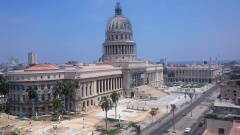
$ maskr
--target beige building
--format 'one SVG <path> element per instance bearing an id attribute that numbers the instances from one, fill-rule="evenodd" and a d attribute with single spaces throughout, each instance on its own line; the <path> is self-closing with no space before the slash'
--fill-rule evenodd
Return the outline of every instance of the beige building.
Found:
<path id="1" fill-rule="evenodd" d="M 234 101 L 238 99 L 236 98 L 240 98 L 240 79 L 235 79 L 237 80 L 230 80 L 226 82 L 224 82 L 221 86 L 221 97 L 225 99 L 227 99 L 234 100 Z"/>
<path id="2" fill-rule="evenodd" d="M 220 77 L 222 76 L 222 66 L 217 64 L 213 64 L 210 62 L 212 64 L 196 65 L 176 66 L 167 67 L 167 70 L 171 72 L 171 71 L 174 72 L 174 76 L 168 77 L 168 82 L 177 82 L 194 83 L 210 83 L 218 81 L 220 81 Z"/>
<path id="3" fill-rule="evenodd" d="M 240 106 L 230 101 L 222 100 L 218 99 L 214 101 L 213 108 L 213 112 L 210 113 L 205 115 L 206 129 L 204 135 L 236 135 L 240 132 L 236 132 L 236 128 L 240 129 L 239 128 L 240 112 Z"/>
<path id="4" fill-rule="evenodd" d="M 134 87 L 145 85 L 149 85 L 155 88 L 160 88 L 163 83 L 163 68 L 161 64 L 156 65 L 146 62 L 137 60 L 136 55 L 136 44 L 133 40 L 132 27 L 129 19 L 122 15 L 122 9 L 120 3 L 117 3 L 115 7 L 115 14 L 108 22 L 106 30 L 106 38 L 103 44 L 103 55 L 96 64 L 88 65 L 87 66 L 75 64 L 75 66 L 63 65 L 58 66 L 50 64 L 42 64 L 36 65 L 25 70 L 8 72 L 9 80 L 9 86 L 11 100 L 10 105 L 11 109 L 11 113 L 16 115 L 23 114 L 31 114 L 32 108 L 31 102 L 28 98 L 26 90 L 29 85 L 37 88 L 38 96 L 35 101 L 35 108 L 39 114 L 45 114 L 53 111 L 52 105 L 54 86 L 58 80 L 79 80 L 79 87 L 75 89 L 71 97 L 70 105 L 71 111 L 75 111 L 88 110 L 97 105 L 103 96 L 109 97 L 112 91 L 117 91 L 121 97 L 126 97 L 133 98 L 135 95 Z"/>

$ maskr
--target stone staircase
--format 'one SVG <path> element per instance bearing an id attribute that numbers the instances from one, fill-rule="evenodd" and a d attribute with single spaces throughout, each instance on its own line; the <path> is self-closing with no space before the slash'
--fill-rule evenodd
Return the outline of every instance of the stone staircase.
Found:
<path id="1" fill-rule="evenodd" d="M 162 90 L 160 90 L 151 86 L 147 85 L 141 85 L 143 86 L 139 86 L 135 88 L 136 89 L 134 90 L 139 92 L 135 94 L 135 97 L 139 97 L 139 99 L 141 95 L 143 99 L 143 97 L 145 98 L 148 97 L 148 99 L 155 100 L 157 100 L 164 97 L 168 95 L 167 93 L 166 93 Z M 144 96 L 142 95 L 146 95 Z M 141 94 L 138 94 L 139 93 Z"/>
<path id="2" fill-rule="evenodd" d="M 150 96 L 144 93 L 144 91 L 139 91 L 137 87 L 133 89 L 132 88 L 132 92 L 134 92 L 135 98 L 140 99 L 145 99 L 150 100 Z"/>

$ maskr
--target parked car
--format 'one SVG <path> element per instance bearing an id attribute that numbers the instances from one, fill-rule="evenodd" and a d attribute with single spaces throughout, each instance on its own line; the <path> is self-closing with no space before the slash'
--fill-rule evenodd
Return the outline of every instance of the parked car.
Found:
<path id="1" fill-rule="evenodd" d="M 199 127 L 202 127 L 204 123 L 202 122 L 200 122 L 199 125 Z"/>
<path id="2" fill-rule="evenodd" d="M 186 128 L 185 131 L 185 133 L 187 133 L 191 132 L 191 128 Z"/>

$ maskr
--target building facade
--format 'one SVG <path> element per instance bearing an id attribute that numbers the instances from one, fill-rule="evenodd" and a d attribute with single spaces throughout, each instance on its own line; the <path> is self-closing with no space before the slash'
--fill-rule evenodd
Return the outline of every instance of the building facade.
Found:
<path id="1" fill-rule="evenodd" d="M 73 92 L 70 99 L 70 110 L 75 111 L 88 110 L 97 105 L 103 96 L 110 97 L 111 91 L 117 91 L 121 97 L 134 97 L 134 87 L 144 85 L 149 85 L 156 88 L 160 88 L 163 83 L 163 68 L 161 64 L 157 64 L 157 65 L 142 61 L 137 60 L 136 55 L 136 44 L 133 40 L 132 36 L 132 27 L 129 19 L 122 15 L 122 9 L 120 3 L 117 3 L 115 7 L 115 14 L 108 22 L 106 30 L 106 38 L 102 46 L 103 50 L 103 55 L 96 64 L 88 65 L 60 65 L 58 66 L 50 64 L 39 64 L 24 70 L 18 71 L 8 72 L 9 80 L 9 90 L 11 113 L 15 115 L 24 114 L 31 114 L 32 110 L 32 103 L 28 98 L 26 90 L 29 85 L 37 88 L 37 97 L 35 100 L 35 110 L 40 114 L 46 114 L 53 111 L 52 103 L 54 88 L 58 80 L 64 81 L 71 80 L 77 80 L 79 85 Z"/>
<path id="2" fill-rule="evenodd" d="M 168 77 L 168 82 L 176 82 L 193 83 L 206 83 L 219 82 L 221 77 L 223 73 L 222 68 L 222 66 L 217 64 L 208 64 L 210 65 L 205 64 L 203 65 L 193 65 L 179 66 L 175 66 L 167 67 L 167 70 L 171 72 L 174 72 L 174 76 Z"/>
<path id="3" fill-rule="evenodd" d="M 28 65 L 37 64 L 38 64 L 37 58 L 37 54 L 32 52 L 28 53 Z"/>

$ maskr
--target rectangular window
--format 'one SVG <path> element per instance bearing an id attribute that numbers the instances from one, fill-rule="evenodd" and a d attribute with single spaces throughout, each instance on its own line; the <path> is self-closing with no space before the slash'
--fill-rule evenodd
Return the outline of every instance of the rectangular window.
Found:
<path id="1" fill-rule="evenodd" d="M 224 129 L 223 128 L 219 128 L 219 135 L 224 135 Z"/>
<path id="2" fill-rule="evenodd" d="M 234 96 L 237 96 L 235 93 Z"/>
<path id="3" fill-rule="evenodd" d="M 50 79 L 50 76 L 48 76 L 48 79 Z"/>
<path id="4" fill-rule="evenodd" d="M 41 100 L 44 101 L 45 100 L 44 95 L 43 93 L 41 96 Z"/>
<path id="5" fill-rule="evenodd" d="M 51 87 L 50 83 L 47 87 L 49 90 Z"/>
<path id="6" fill-rule="evenodd" d="M 25 101 L 25 95 L 22 95 L 23 101 Z"/>
<path id="7" fill-rule="evenodd" d="M 51 96 L 52 95 L 48 94 L 48 100 L 51 100 Z"/>
<path id="8" fill-rule="evenodd" d="M 41 85 L 41 90 L 45 89 L 44 88 L 44 85 Z"/>

